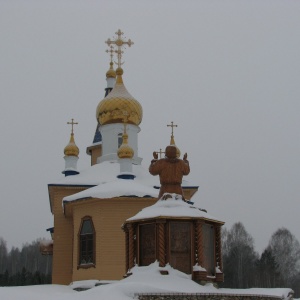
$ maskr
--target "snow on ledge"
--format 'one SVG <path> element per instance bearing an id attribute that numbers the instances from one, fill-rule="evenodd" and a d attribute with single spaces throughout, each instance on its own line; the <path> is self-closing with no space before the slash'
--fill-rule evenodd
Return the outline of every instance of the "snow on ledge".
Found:
<path id="1" fill-rule="evenodd" d="M 206 272 L 206 269 L 201 266 L 197 263 L 193 266 L 193 271 L 199 271 Z"/>

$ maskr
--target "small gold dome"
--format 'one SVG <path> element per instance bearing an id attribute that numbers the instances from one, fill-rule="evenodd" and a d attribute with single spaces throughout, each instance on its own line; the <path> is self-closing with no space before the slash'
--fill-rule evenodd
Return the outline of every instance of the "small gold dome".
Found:
<path id="1" fill-rule="evenodd" d="M 67 156 L 78 156 L 79 154 L 79 149 L 75 143 L 74 136 L 74 135 L 72 132 L 71 135 L 70 140 L 68 144 L 64 149 L 64 154 Z"/>
<path id="2" fill-rule="evenodd" d="M 128 142 L 128 136 L 125 132 L 123 135 L 123 142 L 121 146 L 119 148 L 117 152 L 117 154 L 120 159 L 125 158 L 133 158 L 134 154 L 134 150 L 129 146 L 127 140 Z"/>
<path id="3" fill-rule="evenodd" d="M 96 117 L 99 123 L 102 125 L 117 123 L 123 123 L 124 117 L 126 114 L 127 118 L 127 123 L 137 125 L 141 124 L 143 113 L 142 108 L 139 102 L 128 92 L 123 83 L 122 76 L 123 72 L 122 68 L 117 68 L 116 72 L 117 78 L 115 86 L 111 92 L 98 104 L 96 112 Z"/>
<path id="4" fill-rule="evenodd" d="M 113 68 L 113 62 L 110 62 L 110 68 L 106 73 L 106 78 L 116 78 L 116 72 Z"/>
<path id="5" fill-rule="evenodd" d="M 123 69 L 119 67 L 116 69 L 116 73 L 119 77 L 119 75 L 122 76 L 123 74 Z"/>
<path id="6" fill-rule="evenodd" d="M 176 147 L 176 157 L 179 158 L 181 154 L 180 149 L 176 146 L 173 134 L 171 137 L 170 145 L 172 145 Z"/>
<path id="7" fill-rule="evenodd" d="M 179 158 L 181 154 L 181 152 L 179 148 L 175 145 L 176 149 L 176 157 Z"/>

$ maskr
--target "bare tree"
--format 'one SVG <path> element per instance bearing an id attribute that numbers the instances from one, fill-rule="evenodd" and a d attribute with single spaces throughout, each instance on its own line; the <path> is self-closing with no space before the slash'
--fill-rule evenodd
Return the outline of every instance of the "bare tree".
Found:
<path id="1" fill-rule="evenodd" d="M 282 281 L 280 272 L 278 270 L 278 266 L 270 248 L 268 246 L 263 252 L 258 262 L 257 263 L 257 279 L 258 277 L 257 285 L 258 287 L 271 288 L 280 287 Z"/>
<path id="2" fill-rule="evenodd" d="M 244 225 L 240 222 L 234 224 L 230 230 L 226 232 L 223 238 L 223 262 L 224 266 L 225 282 L 224 286 L 234 288 L 248 288 L 254 286 L 255 270 L 256 262 L 258 258 L 257 254 L 254 250 L 254 242 L 252 237 L 246 230 Z"/>
<path id="3" fill-rule="evenodd" d="M 300 271 L 300 246 L 299 242 L 295 237 L 288 229 L 284 228 L 280 228 L 273 234 L 269 242 L 269 246 L 268 247 L 271 251 L 274 257 L 280 273 L 283 280 L 283 283 L 286 287 L 290 285 L 293 279 Z"/>

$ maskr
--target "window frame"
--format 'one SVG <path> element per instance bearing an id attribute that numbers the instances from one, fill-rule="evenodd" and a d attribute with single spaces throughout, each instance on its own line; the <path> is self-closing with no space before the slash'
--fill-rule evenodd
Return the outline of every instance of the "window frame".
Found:
<path id="1" fill-rule="evenodd" d="M 85 269 L 93 267 L 95 267 L 96 263 L 96 254 L 95 256 L 96 250 L 95 252 L 96 244 L 96 233 L 93 221 L 91 216 L 86 216 L 81 219 L 81 221 L 78 233 L 78 264 L 77 269 L 81 268 Z M 87 235 L 91 235 L 92 241 L 92 250 L 89 249 L 88 251 L 92 251 L 92 262 L 86 263 L 82 263 L 82 242 L 84 242 L 87 249 L 90 246 L 86 245 L 88 244 L 88 240 L 83 241 L 82 238 L 84 236 L 86 237 Z M 83 228 L 84 222 L 87 222 L 85 221 L 90 221 L 93 232 L 91 233 L 83 234 L 81 233 Z"/>

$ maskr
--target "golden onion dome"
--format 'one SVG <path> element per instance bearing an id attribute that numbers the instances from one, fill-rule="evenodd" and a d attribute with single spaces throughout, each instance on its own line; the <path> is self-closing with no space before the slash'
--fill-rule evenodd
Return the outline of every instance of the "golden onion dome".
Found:
<path id="1" fill-rule="evenodd" d="M 79 154 L 79 149 L 75 143 L 74 136 L 74 135 L 72 132 L 71 135 L 70 140 L 68 144 L 64 149 L 64 154 L 67 156 L 78 156 Z"/>
<path id="2" fill-rule="evenodd" d="M 179 148 L 175 145 L 176 149 L 176 157 L 179 158 L 181 154 L 181 152 Z"/>
<path id="3" fill-rule="evenodd" d="M 176 147 L 176 157 L 179 158 L 181 154 L 180 149 L 176 146 L 173 134 L 171 137 L 170 145 L 172 145 Z"/>
<path id="4" fill-rule="evenodd" d="M 127 123 L 137 125 L 141 124 L 143 113 L 142 108 L 139 102 L 128 92 L 123 83 L 122 76 L 123 72 L 122 68 L 117 68 L 116 72 L 117 78 L 116 83 L 112 91 L 98 104 L 96 112 L 96 117 L 100 125 L 112 124 L 115 123 L 123 123 L 124 117 L 125 115 L 127 118 Z"/>
<path id="5" fill-rule="evenodd" d="M 116 78 L 116 72 L 113 68 L 113 62 L 110 62 L 110 68 L 106 73 L 106 78 Z"/>
<path id="6" fill-rule="evenodd" d="M 128 145 L 128 136 L 125 132 L 123 135 L 123 142 L 121 146 L 119 148 L 117 152 L 117 154 L 120 159 L 125 158 L 133 158 L 134 154 L 134 150 Z"/>

